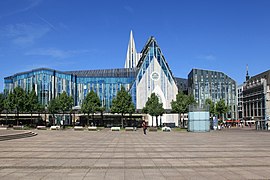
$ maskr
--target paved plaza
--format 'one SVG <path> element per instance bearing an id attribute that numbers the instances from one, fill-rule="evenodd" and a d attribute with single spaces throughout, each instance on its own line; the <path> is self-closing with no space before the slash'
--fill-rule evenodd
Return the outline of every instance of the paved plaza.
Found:
<path id="1" fill-rule="evenodd" d="M 137 132 L 112 132 L 107 129 L 97 132 L 65 130 L 54 131 L 50 130 L 33 130 L 39 134 L 33 137 L 4 141 L 0 141 L 0 179 L 69 179 L 138 179 L 151 179 L 155 180 L 160 179 L 238 179 L 270 179 L 270 143 L 269 132 L 260 132 L 247 128 L 233 128 L 228 130 L 216 131 L 212 131 L 208 133 L 172 132 L 149 132 L 145 136 L 140 128 Z"/>

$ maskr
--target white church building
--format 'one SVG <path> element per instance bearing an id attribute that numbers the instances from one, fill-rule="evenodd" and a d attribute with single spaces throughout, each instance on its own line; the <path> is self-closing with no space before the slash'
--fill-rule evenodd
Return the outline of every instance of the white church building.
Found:
<path id="1" fill-rule="evenodd" d="M 159 101 L 163 103 L 163 109 L 171 109 L 171 102 L 176 99 L 176 97 L 178 90 L 174 77 L 164 56 L 154 37 L 150 37 L 144 47 L 142 51 L 138 54 L 137 52 L 132 32 L 131 30 L 130 37 L 125 64 L 125 68 L 137 68 L 137 73 L 136 78 L 131 88 L 131 92 L 133 99 L 133 101 L 136 105 L 136 109 L 143 109 L 148 99 L 153 92 L 159 97 Z M 178 124 L 178 119 L 177 115 L 169 114 L 164 114 L 162 117 L 162 123 L 175 123 L 176 127 Z M 154 123 L 153 126 L 156 126 L 155 121 L 151 121 L 152 117 L 148 116 L 147 119 L 150 126 Z"/>

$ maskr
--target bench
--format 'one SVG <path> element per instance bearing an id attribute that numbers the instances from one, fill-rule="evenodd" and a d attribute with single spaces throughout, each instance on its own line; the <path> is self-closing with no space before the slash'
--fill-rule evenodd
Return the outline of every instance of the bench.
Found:
<path id="1" fill-rule="evenodd" d="M 0 130 L 7 130 L 9 128 L 6 126 L 0 126 Z"/>
<path id="2" fill-rule="evenodd" d="M 88 129 L 90 131 L 97 131 L 97 127 L 95 126 L 89 126 Z"/>
<path id="3" fill-rule="evenodd" d="M 120 131 L 120 127 L 111 127 L 111 131 Z"/>
<path id="4" fill-rule="evenodd" d="M 60 126 L 52 126 L 51 125 L 50 130 L 60 130 Z"/>
<path id="5" fill-rule="evenodd" d="M 153 132 L 157 132 L 158 129 L 155 127 L 149 127 L 149 132 L 152 131 Z"/>
<path id="6" fill-rule="evenodd" d="M 136 131 L 136 127 L 125 127 L 125 131 Z"/>
<path id="7" fill-rule="evenodd" d="M 41 130 L 47 130 L 46 126 L 37 126 L 36 129 Z"/>
<path id="8" fill-rule="evenodd" d="M 169 127 L 162 127 L 162 131 L 166 132 L 170 132 L 171 130 L 171 128 Z"/>
<path id="9" fill-rule="evenodd" d="M 83 126 L 74 126 L 74 130 L 76 131 L 80 130 L 78 131 L 84 130 Z"/>
<path id="10" fill-rule="evenodd" d="M 23 127 L 25 126 L 13 126 L 13 129 L 16 130 L 23 130 Z"/>

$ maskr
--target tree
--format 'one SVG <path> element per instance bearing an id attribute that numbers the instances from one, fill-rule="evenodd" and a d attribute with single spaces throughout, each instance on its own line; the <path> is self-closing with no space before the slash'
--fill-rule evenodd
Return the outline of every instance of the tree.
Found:
<path id="1" fill-rule="evenodd" d="M 57 97 L 58 101 L 59 109 L 62 113 L 62 119 L 63 121 L 64 114 L 65 112 L 73 110 L 72 109 L 73 104 L 74 100 L 73 102 L 73 98 L 72 96 L 68 96 L 66 92 L 64 90 L 63 94 L 62 92 L 58 98 Z"/>
<path id="2" fill-rule="evenodd" d="M 36 110 L 38 113 L 40 118 L 40 113 L 45 113 L 45 122 L 43 122 L 42 121 L 42 125 L 44 123 L 46 125 L 46 115 L 45 111 L 46 113 L 45 105 L 43 105 L 39 103 L 36 105 Z"/>
<path id="3" fill-rule="evenodd" d="M 87 94 L 87 95 L 82 104 L 82 105 L 81 109 L 83 113 L 87 113 L 88 116 L 87 121 L 87 125 L 89 125 L 89 114 L 92 114 L 92 120 L 94 123 L 94 113 L 98 112 L 98 111 L 102 110 L 101 107 L 101 103 L 99 98 L 97 94 L 92 90 Z"/>
<path id="4" fill-rule="evenodd" d="M 26 110 L 26 103 L 25 103 L 27 100 L 25 91 L 20 87 L 16 87 L 13 91 L 13 92 L 8 95 L 6 103 L 6 107 L 10 110 L 8 111 L 13 111 L 15 110 L 17 115 L 16 116 L 17 121 L 17 125 L 19 124 L 18 121 L 18 117 L 20 112 L 22 112 Z"/>
<path id="5" fill-rule="evenodd" d="M 197 104 L 196 103 L 196 102 L 193 96 L 191 95 L 186 95 L 187 99 L 187 109 L 186 113 L 188 110 L 189 105 Z"/>
<path id="6" fill-rule="evenodd" d="M 39 109 L 40 104 L 38 100 L 38 98 L 35 91 L 33 89 L 31 92 L 27 94 L 26 109 L 26 111 L 31 113 L 31 123 L 33 124 L 32 116 L 33 112 L 38 111 Z"/>
<path id="7" fill-rule="evenodd" d="M 158 126 L 158 119 L 157 121 L 158 116 L 162 116 L 165 112 L 165 109 L 163 107 L 163 103 L 159 103 L 156 109 L 156 122 L 157 124 L 156 125 Z M 160 127 L 162 127 L 161 117 L 160 118 Z"/>
<path id="8" fill-rule="evenodd" d="M 0 96 L 0 115 L 5 108 L 4 107 L 5 98 L 4 94 L 1 93 Z"/>
<path id="9" fill-rule="evenodd" d="M 120 91 L 118 91 L 116 97 L 112 100 L 112 104 L 111 111 L 113 113 L 121 113 L 121 119 L 122 129 L 124 126 L 123 120 L 124 114 L 128 113 L 135 112 L 135 109 L 134 104 L 133 104 L 131 95 L 127 92 L 123 86 L 122 85 Z"/>
<path id="10" fill-rule="evenodd" d="M 130 105 L 130 106 L 128 111 L 131 118 L 132 118 L 132 115 L 135 111 L 135 107 L 133 103 Z M 136 118 L 135 120 L 134 118 L 133 127 L 135 127 L 135 122 Z"/>
<path id="11" fill-rule="evenodd" d="M 188 106 L 192 104 L 196 103 L 193 97 L 194 96 L 188 95 L 183 94 L 183 92 L 178 92 L 178 94 L 176 96 L 176 101 L 172 100 L 171 105 L 172 108 L 172 112 L 177 112 L 179 114 L 179 118 L 178 122 L 179 122 L 178 124 L 182 126 L 180 127 L 184 127 L 184 116 L 183 119 L 183 123 L 181 123 L 181 114 L 183 114 L 187 112 L 188 112 Z"/>
<path id="12" fill-rule="evenodd" d="M 14 95 L 12 94 L 14 93 L 9 93 L 5 100 L 4 101 L 4 108 L 6 112 L 6 125 L 7 123 L 7 118 L 8 120 L 7 114 L 15 109 L 15 105 L 14 105 L 12 100 Z"/>
<path id="13" fill-rule="evenodd" d="M 152 109 L 152 103 L 154 102 L 151 102 L 155 99 L 151 98 L 150 97 L 152 96 L 148 97 L 148 99 L 145 105 L 145 107 L 143 107 L 142 112 L 146 114 L 148 114 L 152 116 L 152 127 L 153 125 L 153 116 L 151 115 L 153 111 L 151 110 L 150 112 L 151 107 Z"/>
<path id="14" fill-rule="evenodd" d="M 106 107 L 101 107 L 99 110 L 99 111 L 101 114 L 101 125 L 104 126 L 104 113 L 106 109 L 104 108 Z M 99 124 L 100 126 L 100 123 Z"/>
<path id="15" fill-rule="evenodd" d="M 145 106 L 142 110 L 144 113 L 150 114 L 148 115 L 152 116 L 152 127 L 153 125 L 153 118 L 155 115 L 156 119 L 156 126 L 158 126 L 158 116 L 162 115 L 165 111 L 163 107 L 163 103 L 159 103 L 159 99 L 158 98 L 155 94 L 156 93 L 152 93 L 150 97 L 149 96 Z"/>
<path id="16" fill-rule="evenodd" d="M 228 107 L 225 103 L 225 101 L 226 100 L 222 99 L 216 103 L 216 111 L 218 114 L 220 118 L 222 115 L 222 119 L 223 119 L 223 115 L 228 112 L 229 108 Z"/>
<path id="17" fill-rule="evenodd" d="M 0 93 L 0 116 L 1 114 L 5 109 L 5 99 L 6 99 L 4 95 L 5 94 Z"/>
<path id="18" fill-rule="evenodd" d="M 7 112 L 11 112 L 14 111 L 15 107 L 15 105 L 13 101 L 14 97 L 14 96 L 13 92 L 12 92 L 8 94 L 6 99 L 4 101 L 4 107 L 6 111 L 7 109 Z"/>
<path id="19" fill-rule="evenodd" d="M 212 100 L 208 98 L 208 99 L 205 100 L 205 104 L 208 105 L 209 105 L 209 111 L 212 118 L 216 113 L 215 105 L 212 101 Z"/>
<path id="20" fill-rule="evenodd" d="M 59 103 L 57 97 L 56 99 L 52 99 L 49 103 L 48 108 L 48 112 L 53 115 L 53 125 L 55 125 L 55 114 L 59 112 Z"/>

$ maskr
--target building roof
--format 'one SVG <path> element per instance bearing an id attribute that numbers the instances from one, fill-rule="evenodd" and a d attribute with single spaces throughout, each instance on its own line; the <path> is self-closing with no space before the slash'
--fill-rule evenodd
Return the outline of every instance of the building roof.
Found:
<path id="1" fill-rule="evenodd" d="M 261 73 L 251 77 L 247 82 L 250 82 L 254 80 L 255 79 L 259 79 L 263 78 L 267 80 L 267 84 L 270 84 L 270 70 L 266 70 L 268 71 L 265 71 Z"/>
<path id="2" fill-rule="evenodd" d="M 45 70 L 48 71 L 60 73 L 70 75 L 75 75 L 79 77 L 135 77 L 137 72 L 137 69 L 135 68 L 128 68 L 110 69 L 106 69 L 92 70 L 88 70 L 70 71 L 60 71 L 52 69 L 46 68 L 36 68 L 38 69 L 33 69 L 29 71 L 26 71 L 14 74 L 15 75 L 9 76 L 4 78 L 5 80 L 12 79 L 17 76 L 29 73 L 33 73 L 33 72 Z"/>
<path id="3" fill-rule="evenodd" d="M 79 77 L 134 77 L 136 75 L 137 71 L 137 69 L 135 68 L 119 68 L 117 69 L 108 69 L 92 70 L 88 70 L 70 71 L 65 71 L 65 73 L 71 74 L 75 75 Z"/>
<path id="4" fill-rule="evenodd" d="M 220 71 L 208 70 L 203 69 L 193 68 L 188 75 L 188 78 L 192 72 L 196 70 L 197 71 L 204 72 L 208 72 L 222 74 L 225 76 L 229 79 L 235 82 L 236 84 L 236 81 L 232 78 L 223 72 Z"/>
<path id="5" fill-rule="evenodd" d="M 153 36 L 151 36 L 146 43 L 144 47 L 141 52 L 142 55 L 139 61 L 138 60 L 137 69 L 140 69 L 144 61 L 145 57 L 146 56 L 147 56 L 149 50 L 152 43 L 154 42 L 160 51 L 160 55 L 161 55 L 168 69 L 168 70 L 172 77 L 174 77 L 174 76 L 164 56 L 158 44 L 157 43 L 157 42 Z"/>
<path id="6" fill-rule="evenodd" d="M 43 68 L 38 68 L 27 71 L 17 73 L 11 76 L 6 77 L 3 79 L 11 79 L 17 76 L 29 73 L 34 73 L 32 72 L 40 71 L 44 70 L 54 72 L 54 71 L 59 73 L 68 74 L 66 73 L 65 72 L 52 69 L 48 68 L 45 68 L 41 67 Z"/>

